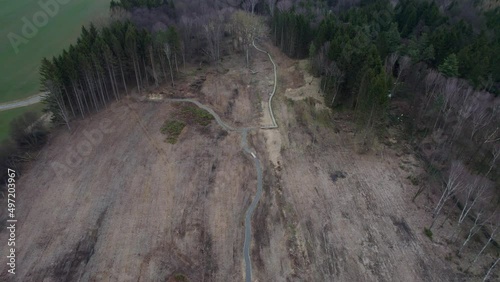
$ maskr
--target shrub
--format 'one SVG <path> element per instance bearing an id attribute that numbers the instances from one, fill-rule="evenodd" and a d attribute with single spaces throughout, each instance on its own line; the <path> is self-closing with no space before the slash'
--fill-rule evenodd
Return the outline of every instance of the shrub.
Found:
<path id="1" fill-rule="evenodd" d="M 10 138 L 16 145 L 25 150 L 29 150 L 38 149 L 42 147 L 46 142 L 48 133 L 46 129 L 40 120 L 40 116 L 32 112 L 28 112 L 23 115 L 13 120 L 10 124 Z"/>
<path id="2" fill-rule="evenodd" d="M 427 228 L 424 228 L 424 234 L 432 240 L 433 234 L 431 230 Z"/>
<path id="3" fill-rule="evenodd" d="M 160 130 L 162 134 L 168 135 L 167 136 L 166 141 L 171 144 L 176 144 L 177 140 L 185 126 L 185 123 L 175 120 L 169 120 L 164 123 Z"/>
<path id="4" fill-rule="evenodd" d="M 411 175 L 406 178 L 409 179 L 412 185 L 417 186 L 419 185 L 419 179 L 415 176 Z"/>

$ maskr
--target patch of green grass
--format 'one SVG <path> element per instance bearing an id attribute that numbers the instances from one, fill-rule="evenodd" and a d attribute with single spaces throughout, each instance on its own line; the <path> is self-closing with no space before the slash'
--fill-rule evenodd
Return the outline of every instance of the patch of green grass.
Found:
<path id="1" fill-rule="evenodd" d="M 424 228 L 424 234 L 432 240 L 433 236 L 433 232 L 429 229 L 428 228 Z"/>
<path id="2" fill-rule="evenodd" d="M 174 279 L 177 281 L 183 282 L 188 281 L 187 277 L 184 275 L 179 273 L 174 275 Z"/>
<path id="3" fill-rule="evenodd" d="M 214 118 L 210 113 L 203 109 L 199 108 L 195 106 L 184 106 L 181 111 L 182 116 L 189 121 L 193 121 L 197 123 L 202 126 L 207 126 Z"/>
<path id="4" fill-rule="evenodd" d="M 39 93 L 39 68 L 42 57 L 50 58 L 61 53 L 63 49 L 69 47 L 69 44 L 74 43 L 80 34 L 81 26 L 108 14 L 110 0 L 71 0 L 67 4 L 59 5 L 59 11 L 53 17 L 49 16 L 46 25 L 39 27 L 33 38 L 27 38 L 27 42 L 19 45 L 17 54 L 8 37 L 10 33 L 24 37 L 22 31 L 24 24 L 22 20 L 25 16 L 33 24 L 33 16 L 42 10 L 37 1 L 25 0 L 17 0 L 13 1 L 2 1 L 0 12 L 0 56 L 0 103 L 24 98 Z"/>
<path id="5" fill-rule="evenodd" d="M 166 141 L 171 144 L 175 144 L 177 142 L 178 138 L 180 135 L 185 126 L 185 123 L 175 120 L 167 120 L 163 125 L 160 130 L 162 134 L 168 135 L 167 136 Z"/>
<path id="6" fill-rule="evenodd" d="M 14 109 L 3 111 L 0 112 L 0 141 L 2 141 L 6 140 L 9 136 L 9 126 L 11 121 L 27 112 L 32 111 L 41 114 L 44 107 L 44 105 L 40 103 L 29 106 L 15 109 Z"/>

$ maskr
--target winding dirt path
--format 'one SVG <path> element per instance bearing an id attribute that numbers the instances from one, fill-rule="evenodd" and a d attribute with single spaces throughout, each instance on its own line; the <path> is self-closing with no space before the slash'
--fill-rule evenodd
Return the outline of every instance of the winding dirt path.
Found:
<path id="1" fill-rule="evenodd" d="M 242 128 L 240 129 L 234 128 L 224 122 L 214 110 L 207 106 L 193 99 L 166 99 L 165 102 L 187 102 L 195 104 L 196 106 L 209 112 L 214 117 L 216 121 L 224 130 L 238 132 L 241 136 L 241 146 L 246 155 L 250 157 L 254 160 L 254 163 L 257 174 L 257 191 L 250 205 L 246 211 L 244 224 L 245 228 L 244 247 L 243 246 L 245 265 L 246 281 L 251 282 L 251 275 L 252 271 L 250 254 L 251 236 L 252 235 L 251 228 L 251 219 L 255 209 L 262 195 L 262 185 L 263 174 L 262 167 L 255 150 L 248 145 L 248 138 L 247 140 L 248 131 L 257 128 Z"/>

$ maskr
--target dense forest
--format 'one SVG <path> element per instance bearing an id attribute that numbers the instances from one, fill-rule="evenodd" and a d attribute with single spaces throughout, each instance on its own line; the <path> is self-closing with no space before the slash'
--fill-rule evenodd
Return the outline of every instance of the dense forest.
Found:
<path id="1" fill-rule="evenodd" d="M 486 11 L 474 21 L 465 21 L 456 10 L 456 3 L 446 8 L 430 1 L 402 0 L 394 6 L 388 1 L 361 1 L 360 5 L 341 11 L 326 10 L 324 2 L 302 1 L 295 5 L 282 5 L 271 17 L 271 37 L 275 44 L 290 57 L 310 60 L 312 74 L 321 77 L 321 86 L 326 104 L 338 111 L 353 111 L 357 126 L 357 141 L 368 151 L 375 140 L 383 140 L 389 126 L 401 127 L 404 133 L 400 136 L 407 139 L 427 166 L 427 174 L 411 178 L 417 186 L 423 180 L 413 200 L 433 183 L 442 188 L 441 197 L 432 211 L 433 223 L 424 231 L 431 239 L 438 221 L 442 221 L 443 207 L 455 203 L 460 209 L 455 237 L 465 232 L 465 239 L 457 244 L 459 256 L 477 233 L 484 232 L 488 240 L 474 260 L 475 262 L 491 241 L 498 247 L 494 239 L 500 224 L 497 211 L 500 202 L 500 96 L 500 37 L 499 30 L 500 8 Z M 472 224 L 464 224 L 467 218 L 472 218 Z"/>
<path id="2" fill-rule="evenodd" d="M 143 29 L 139 30 L 129 21 L 118 21 L 107 27 L 105 27 L 98 31 L 92 24 L 88 30 L 84 27 L 76 45 L 72 45 L 59 56 L 51 60 L 44 59 L 40 70 L 41 76 L 42 89 L 51 93 L 45 101 L 50 111 L 54 114 L 55 122 L 63 122 L 69 127 L 69 119 L 79 116 L 83 118 L 92 111 L 97 111 L 111 100 L 118 100 L 121 94 L 129 94 L 128 81 L 134 81 L 136 88 L 140 94 L 145 86 L 159 85 L 160 78 L 170 78 L 172 84 L 183 58 L 180 47 L 180 37 L 173 26 L 164 31 L 159 31 L 153 34 Z"/>
<path id="3" fill-rule="evenodd" d="M 326 104 L 336 111 L 353 111 L 357 127 L 356 138 L 368 151 L 374 140 L 383 138 L 389 126 L 401 127 L 408 141 L 427 164 L 428 176 L 443 185 L 442 198 L 434 209 L 433 218 L 438 218 L 445 203 L 454 200 L 465 206 L 458 222 L 462 223 L 467 216 L 475 216 L 476 220 L 462 248 L 486 221 L 478 216 L 485 213 L 484 207 L 494 210 L 499 204 L 500 169 L 500 8 L 483 9 L 452 1 L 442 3 L 438 1 L 400 0 L 395 4 L 388 0 L 363 1 L 218 0 L 198 1 L 151 0 L 120 0 L 111 2 L 110 9 L 114 19 L 100 27 L 92 25 L 82 28 L 79 40 L 54 58 L 43 60 L 40 69 L 42 90 L 50 92 L 45 101 L 47 110 L 53 114 L 53 123 L 71 128 L 71 122 L 91 115 L 127 94 L 140 93 L 164 83 L 175 84 L 179 70 L 186 64 L 217 64 L 229 48 L 223 44 L 225 37 L 243 38 L 239 43 L 249 65 L 248 49 L 252 40 L 262 36 L 266 29 L 258 19 L 265 18 L 269 28 L 268 38 L 289 57 L 309 60 L 312 74 L 321 79 L 321 88 Z M 1 167 L 18 167 L 45 142 L 48 132 L 36 123 L 35 117 L 28 115 L 13 122 L 11 139 L 0 147 Z M 485 190 L 494 190 L 496 194 L 486 194 Z"/>
<path id="4" fill-rule="evenodd" d="M 450 18 L 433 2 L 410 0 L 400 1 L 395 7 L 388 1 L 362 1 L 361 5 L 335 14 L 326 10 L 321 2 L 307 1 L 276 10 L 271 21 L 271 38 L 287 55 L 297 58 L 310 58 L 312 73 L 323 78 L 321 84 L 326 103 L 332 107 L 354 110 L 361 132 L 368 128 L 380 133 L 387 126 L 391 102 L 404 101 L 409 108 L 403 111 L 413 136 L 426 136 L 438 132 L 447 140 L 438 146 L 447 150 L 432 153 L 432 159 L 437 159 L 436 164 L 445 167 L 450 159 L 460 155 L 480 173 L 488 173 L 493 180 L 498 181 L 498 174 L 491 175 L 497 157 L 499 132 L 498 99 L 500 80 L 500 38 L 498 26 L 499 8 L 484 14 L 485 23 L 484 27 L 475 27 L 464 21 Z"/>

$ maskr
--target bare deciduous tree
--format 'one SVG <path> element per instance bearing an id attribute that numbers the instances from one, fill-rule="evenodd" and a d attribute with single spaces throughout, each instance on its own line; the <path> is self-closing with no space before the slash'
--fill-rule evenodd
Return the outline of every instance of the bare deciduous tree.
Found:
<path id="1" fill-rule="evenodd" d="M 484 206 L 479 209 L 476 215 L 473 223 L 469 230 L 467 235 L 465 239 L 458 252 L 459 256 L 461 254 L 464 248 L 469 242 L 472 237 L 479 232 L 484 225 L 485 224 L 494 216 L 494 213 L 488 217 L 487 218 L 484 210 Z"/>
<path id="2" fill-rule="evenodd" d="M 437 218 L 441 211 L 445 203 L 455 195 L 459 191 L 464 187 L 462 182 L 461 175 L 465 172 L 465 168 L 461 162 L 457 161 L 453 161 L 453 162 L 450 168 L 448 177 L 445 188 L 442 193 L 441 197 L 433 212 L 433 220 L 431 225 L 429 228 L 431 230 L 435 223 Z"/>
<path id="3" fill-rule="evenodd" d="M 462 91 L 460 91 L 455 99 L 457 112 L 455 116 L 456 116 L 456 122 L 454 126 L 452 134 L 452 138 L 454 139 L 458 138 L 461 134 L 464 126 L 465 121 L 469 119 L 469 117 L 473 114 L 474 110 L 474 103 L 471 103 L 472 96 L 474 92 L 472 88 L 468 87 Z"/>
<path id="4" fill-rule="evenodd" d="M 220 61 L 220 54 L 221 42 L 223 35 L 224 29 L 224 25 L 223 18 L 221 14 L 217 14 L 206 21 L 208 22 L 202 26 L 203 28 L 208 45 L 205 51 L 209 56 L 211 60 L 217 63 Z"/>
<path id="5" fill-rule="evenodd" d="M 474 108 L 472 112 L 471 131 L 471 137 L 470 135 L 471 140 L 473 139 L 475 134 L 490 123 L 493 117 L 493 116 L 487 104 L 485 103 L 478 102 L 476 103 L 470 103 L 472 104 Z"/>
<path id="6" fill-rule="evenodd" d="M 232 15 L 231 22 L 231 28 L 233 35 L 234 35 L 239 47 L 244 49 L 245 54 L 246 58 L 246 66 L 249 67 L 249 49 L 253 41 L 266 35 L 267 33 L 267 27 L 264 22 L 262 18 L 242 11 L 237 11 Z"/>
<path id="7" fill-rule="evenodd" d="M 464 174 L 463 177 L 469 179 L 464 181 L 465 183 L 463 191 L 464 197 L 462 212 L 461 213 L 458 220 L 458 223 L 461 224 L 469 214 L 474 207 L 483 200 L 485 193 L 490 187 L 490 182 L 486 179 L 481 178 L 483 177 Z"/>
<path id="8" fill-rule="evenodd" d="M 268 7 L 270 15 L 272 16 L 270 17 L 274 16 L 274 12 L 276 7 L 276 4 L 277 0 L 266 0 L 266 3 Z"/>
<path id="9" fill-rule="evenodd" d="M 492 270 L 493 270 L 500 260 L 500 257 L 497 257 L 497 259 L 495 261 L 488 270 L 483 279 L 483 281 L 487 281 L 488 278 Z"/>
<path id="10" fill-rule="evenodd" d="M 68 130 L 71 130 L 70 123 L 70 117 L 68 113 L 60 87 L 56 85 L 53 81 L 46 81 L 45 86 L 49 93 L 51 94 L 45 99 L 50 98 L 54 99 L 58 107 L 58 113 L 61 118 L 66 126 L 68 127 Z"/>
<path id="11" fill-rule="evenodd" d="M 330 104 L 331 108 L 334 105 L 336 97 L 340 91 L 340 88 L 344 80 L 344 75 L 345 75 L 337 66 L 333 61 L 325 70 L 325 74 L 326 78 L 325 79 L 330 81 L 333 85 L 333 91 L 334 91 L 332 99 Z"/>
<path id="12" fill-rule="evenodd" d="M 288 0 L 282 0 L 277 2 L 276 7 L 279 11 L 286 11 L 290 10 L 293 6 L 293 5 L 292 1 Z"/>
<path id="13" fill-rule="evenodd" d="M 258 0 L 244 0 L 242 4 L 243 8 L 248 12 L 252 14 L 254 14 L 254 9 L 258 2 Z"/>
<path id="14" fill-rule="evenodd" d="M 485 250 L 488 246 L 494 239 L 500 228 L 500 222 L 497 217 L 497 220 L 493 220 L 493 222 L 495 223 L 491 224 L 491 232 L 487 242 L 484 245 L 480 251 L 476 256 L 473 262 L 475 263 L 480 256 Z M 498 214 L 497 215 L 498 217 Z"/>
<path id="15" fill-rule="evenodd" d="M 421 117 L 425 115 L 432 101 L 436 101 L 436 97 L 441 94 L 442 90 L 441 90 L 445 77 L 435 70 L 431 70 L 425 78 L 425 98 L 424 107 L 422 107 L 420 112 L 418 116 Z"/>
<path id="16" fill-rule="evenodd" d="M 164 52 L 167 58 L 170 71 L 171 81 L 171 85 L 174 86 L 174 82 L 173 71 L 172 64 L 171 60 L 172 52 L 170 45 L 167 43 L 165 43 L 164 46 Z"/>
<path id="17" fill-rule="evenodd" d="M 406 56 L 401 56 L 401 57 L 396 53 L 394 53 L 387 57 L 385 65 L 386 67 L 386 72 L 390 74 L 393 74 L 396 63 L 400 64 L 398 66 L 396 77 L 396 80 L 393 85 L 391 89 L 391 94 L 394 95 L 394 91 L 398 84 L 402 74 L 406 69 L 410 66 L 411 60 L 410 58 Z"/>
<path id="18" fill-rule="evenodd" d="M 484 143 L 489 143 L 496 142 L 500 141 L 500 127 L 496 126 L 498 127 L 492 127 L 488 132 L 486 135 L 486 137 Z"/>
<path id="19" fill-rule="evenodd" d="M 498 160 L 500 156 L 500 144 L 495 144 L 495 146 L 493 147 L 491 152 L 493 157 L 492 158 L 488 172 L 486 173 L 486 177 L 490 173 Z"/>

